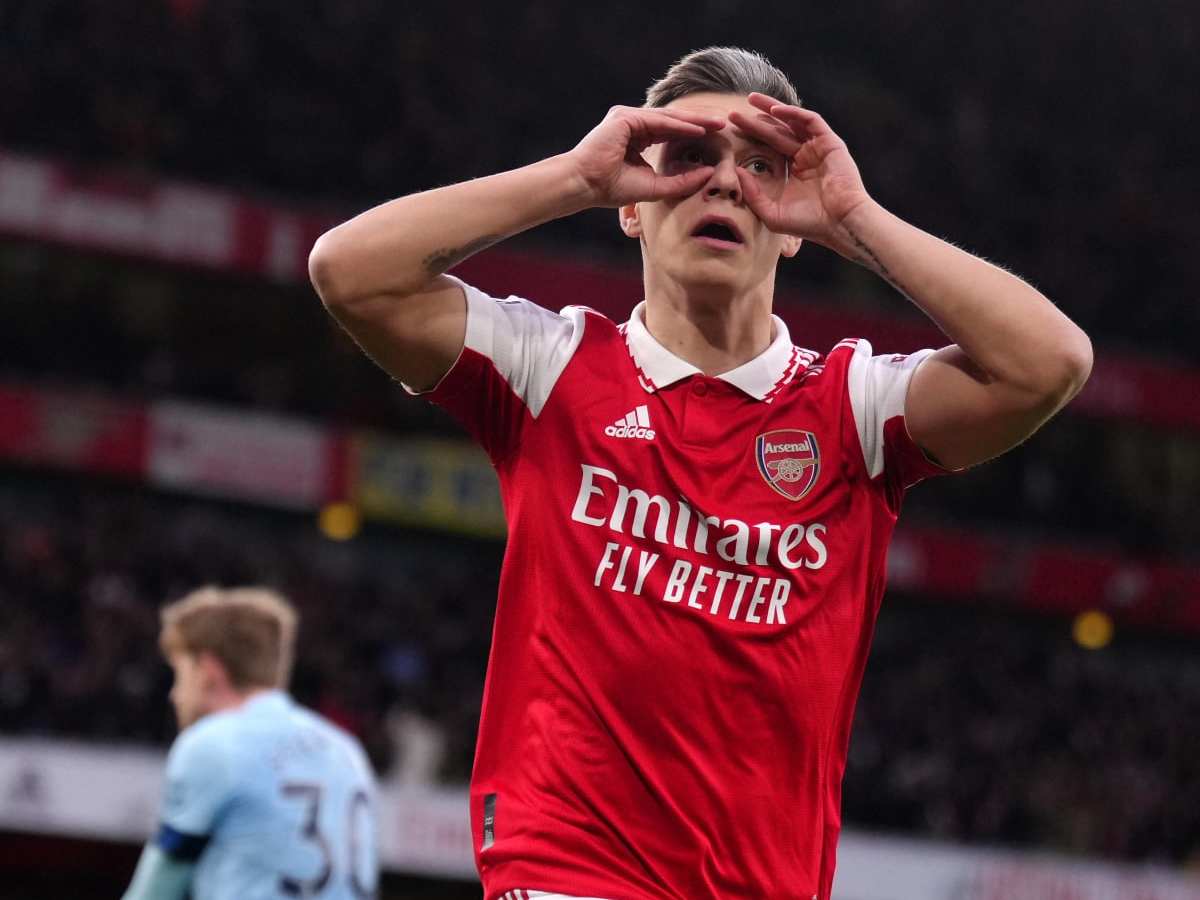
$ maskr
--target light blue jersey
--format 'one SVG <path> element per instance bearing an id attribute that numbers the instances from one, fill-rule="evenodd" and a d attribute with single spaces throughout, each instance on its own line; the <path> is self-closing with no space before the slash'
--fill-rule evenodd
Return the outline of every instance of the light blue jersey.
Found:
<path id="1" fill-rule="evenodd" d="M 237 709 L 208 715 L 179 734 L 168 756 L 162 823 L 156 844 L 174 859 L 196 859 L 191 889 L 193 900 L 278 900 L 291 897 L 319 900 L 358 900 L 375 896 L 377 881 L 375 785 L 365 754 L 355 739 L 277 690 L 256 695 Z"/>

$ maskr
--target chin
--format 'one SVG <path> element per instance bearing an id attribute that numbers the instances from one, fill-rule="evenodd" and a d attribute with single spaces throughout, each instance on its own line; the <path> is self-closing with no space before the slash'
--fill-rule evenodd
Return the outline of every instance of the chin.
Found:
<path id="1" fill-rule="evenodd" d="M 745 280 L 744 273 L 731 266 L 722 259 L 699 261 L 678 274 L 678 282 L 691 294 L 698 296 L 714 295 L 725 296 L 735 294 L 743 289 Z"/>

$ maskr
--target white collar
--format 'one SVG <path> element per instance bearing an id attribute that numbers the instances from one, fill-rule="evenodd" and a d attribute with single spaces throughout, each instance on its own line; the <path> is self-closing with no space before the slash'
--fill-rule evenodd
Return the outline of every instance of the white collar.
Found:
<path id="1" fill-rule="evenodd" d="M 791 380 L 799 368 L 806 367 L 816 358 L 816 354 L 792 346 L 786 324 L 777 316 L 771 315 L 775 337 L 763 353 L 738 367 L 715 377 L 732 385 L 757 400 L 767 400 L 784 384 Z M 675 355 L 664 347 L 649 333 L 644 323 L 645 301 L 641 301 L 633 310 L 624 330 L 628 350 L 638 370 L 642 386 L 651 393 L 695 374 L 702 374 L 698 368 Z"/>

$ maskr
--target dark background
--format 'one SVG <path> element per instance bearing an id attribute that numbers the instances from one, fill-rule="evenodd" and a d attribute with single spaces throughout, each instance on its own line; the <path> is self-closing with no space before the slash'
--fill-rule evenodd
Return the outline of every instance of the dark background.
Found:
<path id="1" fill-rule="evenodd" d="M 716 43 L 763 51 L 846 139 L 872 193 L 895 213 L 1027 277 L 1091 334 L 1099 358 L 1135 358 L 1200 370 L 1200 173 L 1194 85 L 1200 82 L 1200 14 L 1193 2 L 888 0 L 869 4 L 665 2 L 646 8 L 557 4 L 399 4 L 382 0 L 0 0 L 0 148 L 124 178 L 188 180 L 338 217 L 395 196 L 520 165 L 568 149 L 616 103 L 639 104 L 645 87 L 685 51 Z M 200 582 L 266 581 L 290 592 L 305 616 L 295 693 L 359 734 L 385 776 L 402 763 L 389 717 L 409 712 L 432 724 L 447 741 L 437 780 L 459 784 L 468 777 L 491 622 L 500 543 L 373 524 L 346 546 L 325 541 L 310 517 L 162 493 L 126 483 L 0 461 L 0 732 L 165 744 L 174 736 L 165 697 L 169 674 L 153 652 L 157 605 Z M 1118 629 L 1113 644 L 1093 652 L 1074 643 L 1070 618 L 994 595 L 966 601 L 893 592 L 886 601 L 859 709 L 845 790 L 846 825 L 932 839 L 1200 867 L 1200 674 L 1196 637 L 1161 620 Z M 91 389 L 138 400 L 183 397 L 414 436 L 458 432 L 437 410 L 403 397 L 333 326 L 308 287 L 164 266 L 12 238 L 0 240 L 0 381 Z M 1200 436 L 1188 428 L 1067 413 L 999 462 L 913 490 L 903 521 L 1001 538 L 1062 543 L 1145 562 L 1200 567 Z M 13 876 L 4 897 L 111 896 L 127 878 L 136 850 L 0 834 L 0 868 Z M 884 283 L 818 247 L 781 266 L 781 287 L 803 303 L 860 312 L 884 322 L 921 316 Z M 607 211 L 593 211 L 516 238 L 512 245 L 548 258 L 637 269 L 638 254 Z M 477 888 L 394 878 L 389 896 L 478 896 Z"/>

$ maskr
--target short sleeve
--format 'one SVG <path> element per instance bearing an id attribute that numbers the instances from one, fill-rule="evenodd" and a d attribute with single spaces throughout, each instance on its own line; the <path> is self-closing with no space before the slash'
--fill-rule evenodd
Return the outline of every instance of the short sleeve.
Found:
<path id="1" fill-rule="evenodd" d="M 163 827 L 159 843 L 209 836 L 218 817 L 230 799 L 233 789 L 233 769 L 226 744 L 219 732 L 211 727 L 192 726 L 178 737 L 168 755 L 161 822 Z M 164 845 L 164 849 L 174 853 L 179 848 Z"/>
<path id="2" fill-rule="evenodd" d="M 923 362 L 936 351 L 925 349 L 909 354 L 873 355 L 871 343 L 860 339 L 855 346 L 848 370 L 848 390 L 861 448 L 868 473 L 872 480 L 882 478 L 893 491 L 899 493 L 928 477 L 951 473 L 927 456 L 910 436 L 904 418 L 905 403 L 912 376 Z"/>
<path id="3" fill-rule="evenodd" d="M 569 307 L 556 314 L 526 299 L 512 296 L 499 300 L 455 278 L 466 296 L 467 318 L 464 347 L 454 365 L 436 386 L 421 395 L 450 411 L 496 462 L 509 455 L 519 442 L 526 420 L 537 418 L 582 339 L 586 316 L 582 308 Z M 406 384 L 408 393 L 419 394 Z"/>

